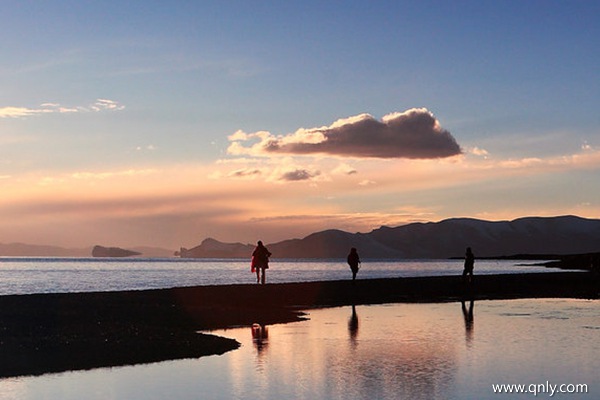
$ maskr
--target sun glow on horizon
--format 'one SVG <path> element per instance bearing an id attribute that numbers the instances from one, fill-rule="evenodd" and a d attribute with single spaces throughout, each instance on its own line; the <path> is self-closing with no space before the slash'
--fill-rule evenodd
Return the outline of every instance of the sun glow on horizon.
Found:
<path id="1" fill-rule="evenodd" d="M 303 237 L 314 232 L 329 229 L 339 229 L 351 232 L 368 232 L 381 226 L 398 226 L 413 222 L 439 221 L 446 218 L 467 216 L 492 220 L 513 219 L 529 215 L 546 216 L 569 214 L 591 217 L 600 216 L 600 206 L 592 200 L 578 199 L 558 206 L 555 199 L 532 206 L 494 198 L 494 209 L 476 203 L 482 194 L 474 195 L 472 201 L 462 200 L 488 182 L 496 182 L 499 191 L 505 185 L 562 174 L 566 175 L 600 169 L 600 151 L 587 147 L 579 153 L 542 159 L 499 160 L 488 153 L 485 158 L 467 154 L 444 160 L 349 160 L 343 163 L 334 158 L 287 157 L 272 159 L 219 160 L 211 164 L 184 164 L 169 166 L 91 171 L 82 170 L 54 174 L 30 174 L 4 177 L 0 182 L 5 194 L 0 201 L 0 215 L 4 218 L 0 231 L 0 241 L 18 241 L 81 246 L 110 238 L 110 243 L 165 246 L 175 248 L 210 237 L 225 241 L 253 242 L 257 233 L 267 242 Z M 273 177 L 285 171 L 319 171 L 318 178 L 300 174 L 293 180 L 278 180 Z"/>

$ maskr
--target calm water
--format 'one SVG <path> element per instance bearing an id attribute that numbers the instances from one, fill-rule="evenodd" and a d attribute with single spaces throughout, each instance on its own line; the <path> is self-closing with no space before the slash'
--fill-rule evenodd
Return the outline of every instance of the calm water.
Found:
<path id="1" fill-rule="evenodd" d="M 251 284 L 255 282 L 255 276 L 250 271 L 249 261 L 236 259 L 199 260 L 181 259 L 109 259 L 87 258 L 0 258 L 0 295 L 37 293 L 135 290 L 204 285 L 235 284 Z M 267 274 L 267 281 L 272 283 L 347 279 L 352 275 L 344 260 L 313 261 L 309 260 L 273 260 Z M 462 260 L 403 260 L 401 261 L 377 261 L 363 262 L 358 278 L 363 279 L 417 276 L 454 275 L 462 272 Z M 525 272 L 553 272 L 557 270 L 540 267 L 516 265 L 528 262 L 510 261 L 495 261 L 477 260 L 475 268 L 476 274 L 487 274 Z"/>
<path id="2" fill-rule="evenodd" d="M 463 310 L 460 303 L 436 304 L 396 304 L 311 310 L 308 321 L 266 327 L 261 338 L 249 328 L 232 329 L 213 333 L 237 339 L 243 344 L 240 349 L 216 356 L 135 366 L 0 380 L 0 399 L 91 399 L 323 399 L 512 399 L 543 398 L 572 399 L 598 399 L 600 394 L 600 301 L 552 300 L 479 301 L 475 303 L 470 318 L 468 302 Z M 587 385 L 587 394 L 494 394 L 492 384 L 523 384 L 538 391 L 549 385 Z"/>

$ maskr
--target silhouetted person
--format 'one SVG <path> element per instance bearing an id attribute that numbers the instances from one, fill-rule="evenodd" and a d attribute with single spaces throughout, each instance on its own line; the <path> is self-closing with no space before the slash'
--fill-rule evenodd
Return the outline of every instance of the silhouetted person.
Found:
<path id="1" fill-rule="evenodd" d="M 263 244 L 262 241 L 258 241 L 257 246 L 254 251 L 252 255 L 252 264 L 255 269 L 257 277 L 257 283 L 265 284 L 266 274 L 266 269 L 268 269 L 269 258 L 272 254 L 268 250 Z M 262 276 L 260 275 L 262 271 Z"/>
<path id="2" fill-rule="evenodd" d="M 467 247 L 465 257 L 463 273 L 462 274 L 463 282 L 467 282 L 470 283 L 472 282 L 474 266 L 474 262 L 475 258 L 473 253 L 470 247 Z"/>
<path id="3" fill-rule="evenodd" d="M 360 259 L 356 248 L 351 248 L 349 255 L 347 257 L 347 262 L 349 265 L 352 272 L 352 280 L 354 281 L 359 270 Z"/>

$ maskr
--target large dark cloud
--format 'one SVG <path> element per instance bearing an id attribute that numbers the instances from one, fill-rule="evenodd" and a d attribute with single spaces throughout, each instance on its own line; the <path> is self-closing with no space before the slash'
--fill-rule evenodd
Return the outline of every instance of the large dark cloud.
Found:
<path id="1" fill-rule="evenodd" d="M 451 133 L 442 128 L 437 119 L 426 109 L 412 109 L 401 113 L 388 114 L 380 121 L 367 114 L 339 120 L 327 127 L 308 129 L 301 129 L 294 133 L 286 136 L 273 136 L 266 132 L 262 132 L 245 137 L 260 137 L 261 141 L 246 149 L 238 142 L 230 148 L 239 153 L 243 152 L 255 154 L 293 154 L 300 155 L 319 154 L 371 158 L 397 158 L 428 159 L 454 156 L 463 152 Z"/>

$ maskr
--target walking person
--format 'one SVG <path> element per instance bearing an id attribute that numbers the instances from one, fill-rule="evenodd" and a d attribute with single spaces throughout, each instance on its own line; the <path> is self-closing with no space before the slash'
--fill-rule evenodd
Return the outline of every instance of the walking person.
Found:
<path id="1" fill-rule="evenodd" d="M 351 248 L 349 255 L 347 257 L 347 262 L 349 265 L 352 272 L 352 280 L 355 281 L 357 273 L 358 273 L 359 269 L 360 259 L 356 248 Z"/>
<path id="2" fill-rule="evenodd" d="M 471 248 L 467 247 L 465 256 L 464 267 L 462 275 L 463 282 L 468 282 L 469 284 L 471 283 L 473 278 L 474 262 L 475 258 Z"/>
<path id="3" fill-rule="evenodd" d="M 268 269 L 269 258 L 272 254 L 268 250 L 263 244 L 262 241 L 258 241 L 257 246 L 253 252 L 252 257 L 252 265 L 255 270 L 257 277 L 257 283 L 265 284 L 266 278 L 266 269 Z"/>

